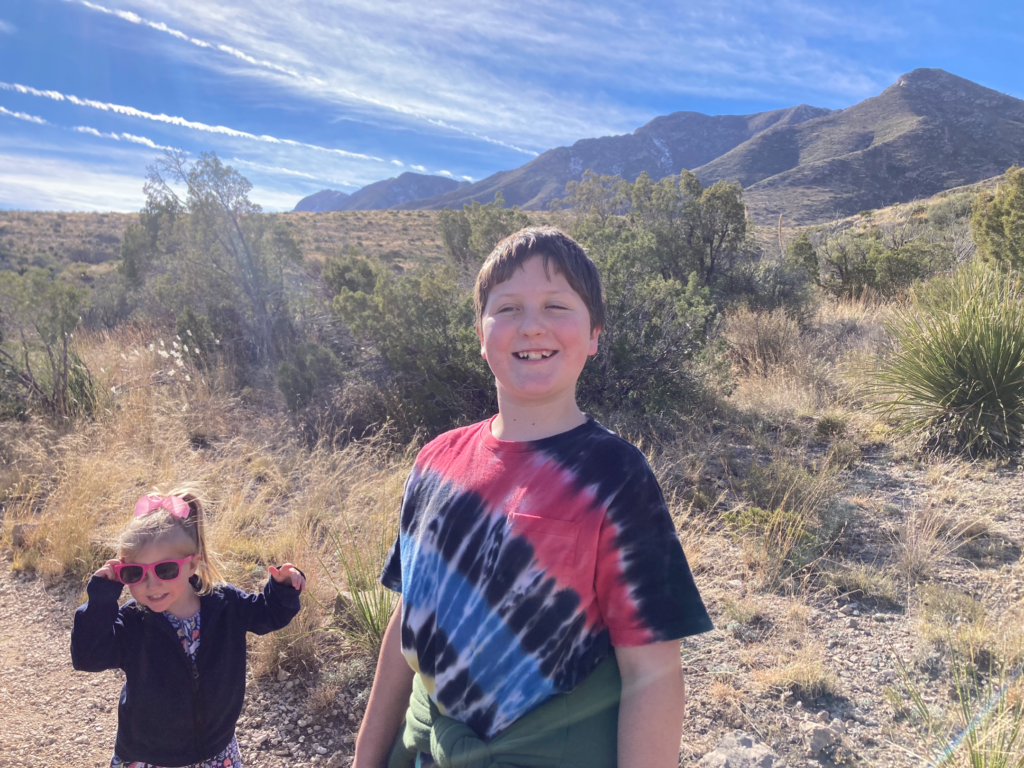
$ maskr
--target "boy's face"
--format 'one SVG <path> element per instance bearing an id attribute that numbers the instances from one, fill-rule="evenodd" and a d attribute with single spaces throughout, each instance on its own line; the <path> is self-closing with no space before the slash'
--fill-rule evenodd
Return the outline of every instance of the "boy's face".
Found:
<path id="1" fill-rule="evenodd" d="M 496 378 L 501 403 L 517 405 L 543 405 L 563 399 L 575 403 L 575 386 L 588 356 L 597 353 L 600 328 L 590 329 L 590 316 L 584 301 L 570 286 L 563 275 L 550 266 L 546 275 L 542 256 L 528 258 L 510 279 L 495 286 L 488 296 L 477 332 L 481 342 L 483 355 Z"/>

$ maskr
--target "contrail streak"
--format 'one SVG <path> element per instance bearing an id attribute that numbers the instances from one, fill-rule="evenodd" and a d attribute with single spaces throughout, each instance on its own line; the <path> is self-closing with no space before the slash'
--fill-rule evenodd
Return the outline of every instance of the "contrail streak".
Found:
<path id="1" fill-rule="evenodd" d="M 86 126 L 77 126 L 72 129 L 76 132 L 92 135 L 101 138 L 107 138 L 119 141 L 122 140 L 146 146 L 153 149 L 168 150 L 173 150 L 173 147 L 166 146 L 157 144 L 148 138 L 125 133 L 118 134 L 114 132 L 108 133 L 103 133 L 94 128 Z"/>
<path id="2" fill-rule="evenodd" d="M 215 49 L 253 65 L 269 69 L 298 78 L 301 77 L 297 72 L 272 62 L 255 58 L 239 50 L 223 44 L 216 45 L 200 39 L 192 37 L 182 31 L 171 28 L 161 22 L 154 22 L 143 18 L 133 12 L 107 8 L 101 5 L 84 0 L 80 0 L 81 4 L 89 9 L 120 18 L 131 23 L 148 27 L 168 34 L 201 48 Z"/>
<path id="3" fill-rule="evenodd" d="M 42 118 L 21 112 L 16 112 L 8 110 L 0 105 L 0 114 L 7 115 L 19 119 L 38 124 L 43 125 L 47 124 L 47 121 Z"/>
<path id="4" fill-rule="evenodd" d="M 222 44 L 214 44 L 191 36 L 181 31 L 169 27 L 162 22 L 154 22 L 143 18 L 133 12 L 113 9 L 85 0 L 77 0 L 83 6 L 95 11 L 114 16 L 128 22 L 161 31 L 201 48 L 220 51 L 252 65 L 260 67 L 291 76 L 317 88 L 322 88 L 328 84 L 322 79 L 302 74 L 270 61 L 253 57 L 238 49 Z M 538 152 L 519 147 L 513 144 L 456 126 L 439 119 L 431 118 L 405 106 L 389 103 L 376 98 L 334 86 L 335 92 L 359 102 L 375 106 L 426 122 L 435 126 L 534 157 L 538 156 Z"/>
<path id="5" fill-rule="evenodd" d="M 224 126 L 214 126 L 177 116 L 150 113 L 133 107 L 86 99 L 50 90 L 41 90 L 19 84 L 0 83 L 1 89 L 58 101 L 66 101 L 72 104 L 124 115 L 178 126 L 201 131 L 262 142 L 305 148 L 338 155 L 349 158 L 382 162 L 386 162 L 378 157 L 286 139 L 282 139 L 267 135 L 257 135 Z"/>

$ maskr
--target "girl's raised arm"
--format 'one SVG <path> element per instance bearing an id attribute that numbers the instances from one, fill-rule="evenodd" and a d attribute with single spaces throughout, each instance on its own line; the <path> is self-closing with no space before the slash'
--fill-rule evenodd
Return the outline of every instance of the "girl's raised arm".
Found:
<path id="1" fill-rule="evenodd" d="M 90 580 L 87 586 L 88 602 L 76 609 L 71 637 L 71 651 L 73 666 L 76 670 L 94 672 L 121 667 L 126 643 L 126 630 L 117 604 L 122 590 L 122 584 L 113 578 L 112 560 L 107 562 Z"/>

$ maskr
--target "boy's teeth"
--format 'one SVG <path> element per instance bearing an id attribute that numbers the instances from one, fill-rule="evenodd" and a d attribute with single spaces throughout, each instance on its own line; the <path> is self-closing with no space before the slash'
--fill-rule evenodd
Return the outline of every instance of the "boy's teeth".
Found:
<path id="1" fill-rule="evenodd" d="M 549 351 L 547 352 L 525 352 L 517 353 L 517 356 L 521 359 L 536 360 L 545 359 L 551 356 L 554 352 Z"/>

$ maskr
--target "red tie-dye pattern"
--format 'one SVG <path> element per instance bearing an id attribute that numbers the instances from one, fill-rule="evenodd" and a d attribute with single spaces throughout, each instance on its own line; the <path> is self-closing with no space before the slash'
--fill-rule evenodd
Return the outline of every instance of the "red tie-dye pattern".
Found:
<path id="1" fill-rule="evenodd" d="M 419 459 L 419 470 L 439 474 L 465 491 L 472 491 L 485 502 L 488 515 L 525 516 L 539 519 L 539 524 L 520 526 L 509 520 L 513 534 L 525 538 L 533 548 L 537 565 L 562 588 L 569 588 L 579 594 L 588 632 L 602 625 L 609 627 L 613 644 L 640 645 L 650 641 L 653 633 L 644 628 L 621 566 L 621 554 L 616 546 L 614 526 L 606 522 L 606 507 L 589 488 L 578 488 L 574 475 L 545 453 L 529 449 L 529 444 L 522 444 L 523 450 L 508 449 L 496 452 L 487 447 L 476 429 L 470 428 L 458 435 L 458 444 L 437 452 L 424 452 Z M 575 545 L 568 542 L 566 529 L 557 523 L 568 523 L 575 527 Z M 544 520 L 558 521 L 552 529 L 545 531 Z M 490 430 L 490 422 L 482 422 L 477 429 Z"/>

